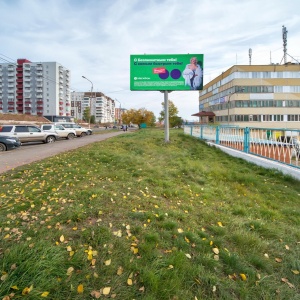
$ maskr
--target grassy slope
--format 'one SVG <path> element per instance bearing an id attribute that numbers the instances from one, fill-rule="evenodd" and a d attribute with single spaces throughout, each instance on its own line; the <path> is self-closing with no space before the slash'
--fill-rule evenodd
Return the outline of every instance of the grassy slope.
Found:
<path id="1" fill-rule="evenodd" d="M 0 296 L 10 295 L 12 300 L 25 296 L 29 299 L 41 299 L 43 295 L 50 299 L 89 299 L 107 297 L 120 299 L 299 299 L 300 243 L 300 186 L 299 182 L 275 172 L 261 168 L 231 157 L 191 137 L 184 136 L 180 130 L 170 131 L 171 143 L 165 144 L 162 130 L 141 130 L 98 143 L 48 159 L 25 168 L 20 168 L 0 176 L 0 239 L 0 256 L 2 276 L 0 282 Z"/>

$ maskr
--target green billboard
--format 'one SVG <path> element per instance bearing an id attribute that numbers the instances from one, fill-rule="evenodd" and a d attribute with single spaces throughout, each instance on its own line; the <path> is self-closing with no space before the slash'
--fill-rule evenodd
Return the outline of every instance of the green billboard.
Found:
<path id="1" fill-rule="evenodd" d="M 130 55 L 130 90 L 135 91 L 174 91 L 197 90 L 203 90 L 203 54 L 180 54 L 158 55 L 150 54 L 152 55 Z"/>

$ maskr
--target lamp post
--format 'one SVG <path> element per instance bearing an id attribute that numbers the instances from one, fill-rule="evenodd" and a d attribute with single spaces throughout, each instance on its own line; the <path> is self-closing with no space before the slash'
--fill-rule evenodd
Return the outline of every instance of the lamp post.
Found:
<path id="1" fill-rule="evenodd" d="M 119 100 L 115 99 L 115 101 L 119 102 L 120 106 L 119 107 L 119 126 L 121 122 L 121 102 Z"/>
<path id="2" fill-rule="evenodd" d="M 89 127 L 90 129 L 91 117 L 91 100 L 93 89 L 93 85 L 92 81 L 87 78 L 84 76 L 81 77 L 87 80 L 91 83 L 91 91 L 89 99 Z"/>

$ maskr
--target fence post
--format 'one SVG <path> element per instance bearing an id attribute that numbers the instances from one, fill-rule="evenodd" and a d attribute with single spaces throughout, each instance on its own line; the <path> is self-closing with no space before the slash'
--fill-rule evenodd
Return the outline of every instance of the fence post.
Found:
<path id="1" fill-rule="evenodd" d="M 192 135 L 193 127 L 191 124 L 190 129 L 190 134 L 192 137 L 193 133 Z"/>
<path id="2" fill-rule="evenodd" d="M 220 136 L 219 138 L 220 132 L 220 128 L 218 125 L 216 128 L 216 144 L 220 144 Z"/>
<path id="3" fill-rule="evenodd" d="M 247 153 L 249 153 L 249 149 L 250 137 L 250 130 L 247 126 L 244 130 L 244 147 L 243 151 Z"/>
<path id="4" fill-rule="evenodd" d="M 203 139 L 203 125 L 200 125 L 200 139 Z"/>

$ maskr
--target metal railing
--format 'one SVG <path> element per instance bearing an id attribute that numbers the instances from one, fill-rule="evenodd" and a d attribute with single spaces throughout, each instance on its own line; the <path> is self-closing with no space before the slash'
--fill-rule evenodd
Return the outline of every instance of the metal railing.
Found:
<path id="1" fill-rule="evenodd" d="M 295 167 L 300 169 L 300 130 L 294 129 L 284 129 L 280 128 L 276 129 L 262 128 L 248 127 L 244 128 L 231 126 L 192 125 L 184 125 L 184 133 L 195 137 L 204 140 L 220 145 L 262 157 Z"/>

